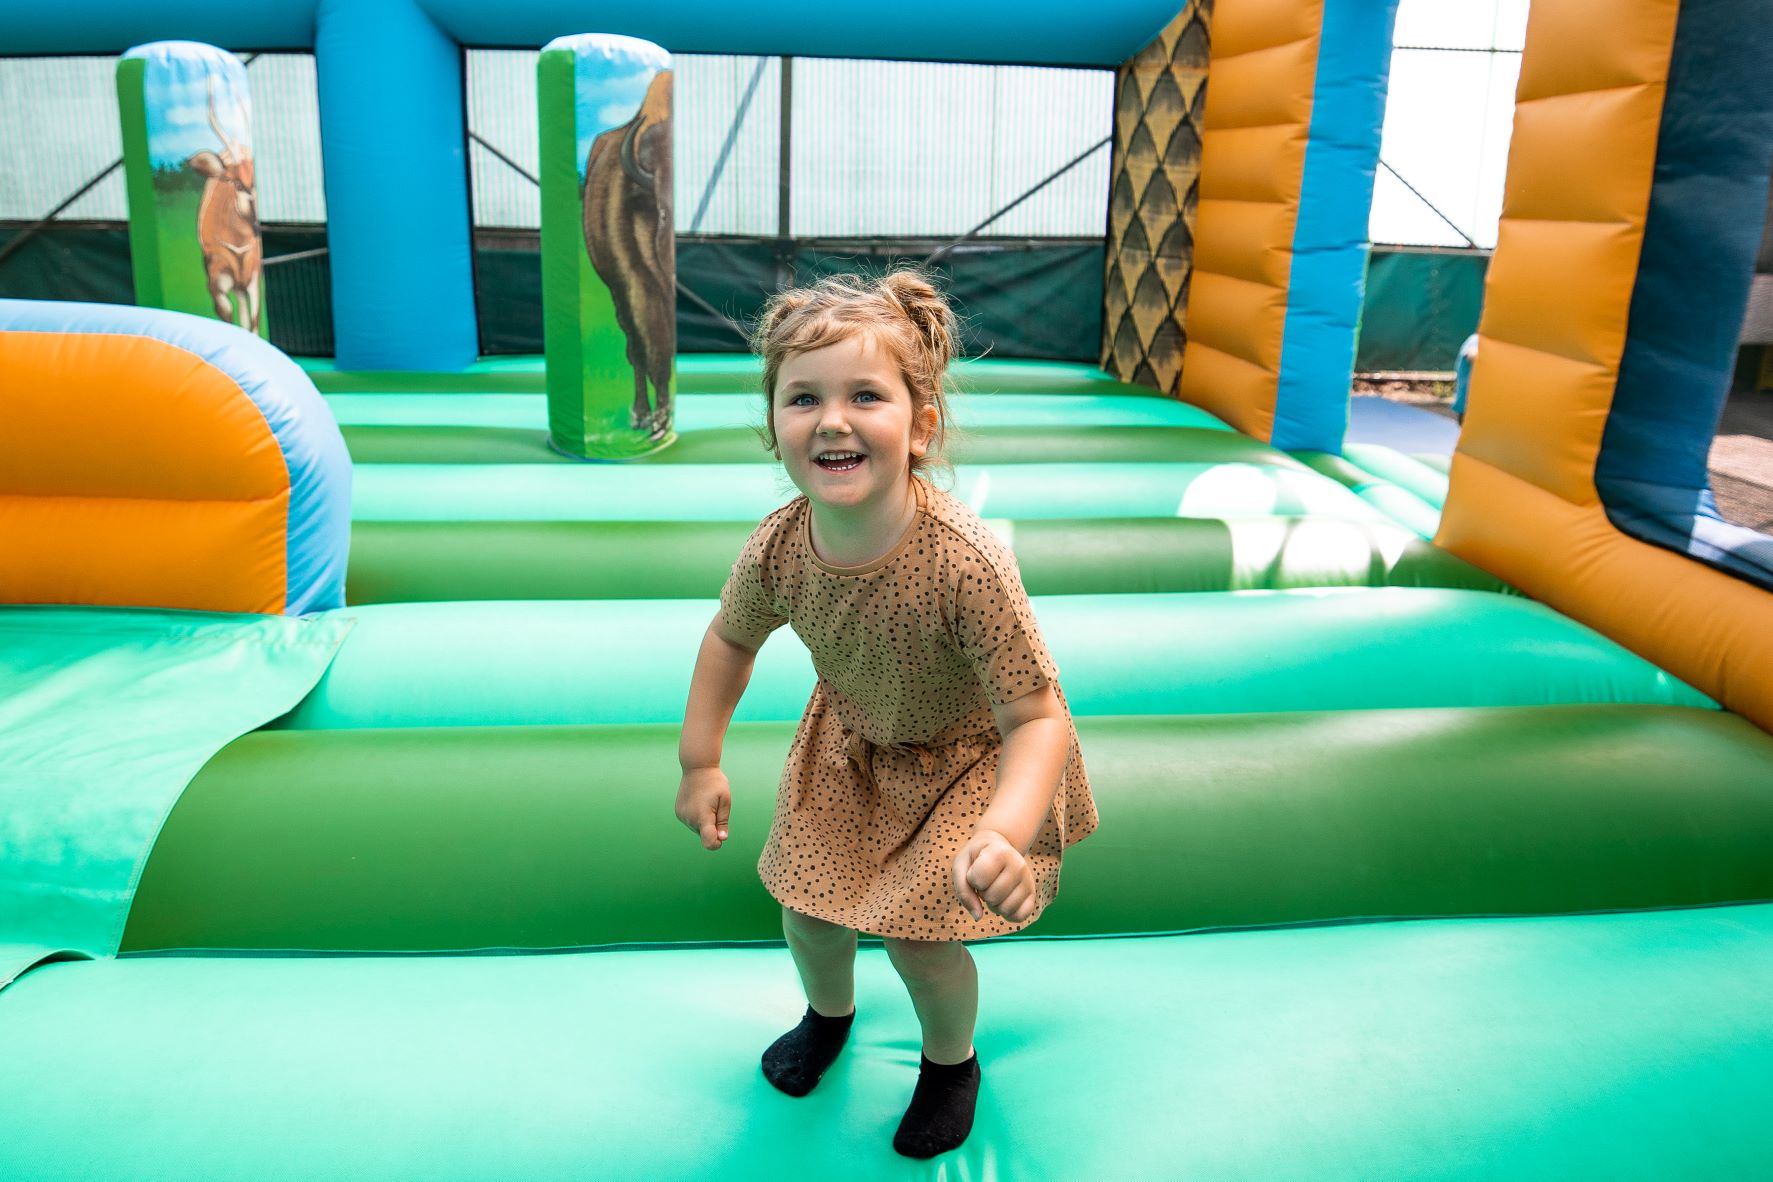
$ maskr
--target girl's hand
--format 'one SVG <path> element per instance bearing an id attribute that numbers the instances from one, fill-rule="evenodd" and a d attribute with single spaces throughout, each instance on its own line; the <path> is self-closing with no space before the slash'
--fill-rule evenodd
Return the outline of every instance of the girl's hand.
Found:
<path id="1" fill-rule="evenodd" d="M 961 904 L 975 920 L 982 918 L 984 906 L 1010 922 L 1022 923 L 1034 914 L 1036 907 L 1036 884 L 1026 857 L 1003 835 L 991 829 L 978 829 L 955 860 L 953 871 L 954 888 Z"/>
<path id="2" fill-rule="evenodd" d="M 731 803 L 730 781 L 718 766 L 684 771 L 676 801 L 676 817 L 688 827 L 698 833 L 705 848 L 712 851 L 719 849 L 728 836 L 728 821 Z"/>

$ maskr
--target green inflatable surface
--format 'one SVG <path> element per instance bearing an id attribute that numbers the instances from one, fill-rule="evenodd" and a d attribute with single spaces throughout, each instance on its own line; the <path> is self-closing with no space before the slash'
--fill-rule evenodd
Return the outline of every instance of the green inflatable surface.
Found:
<path id="1" fill-rule="evenodd" d="M 982 1009 L 976 1041 L 984 1074 L 976 1126 L 963 1148 L 928 1163 L 897 1157 L 889 1142 L 916 1079 L 918 1028 L 904 991 L 878 948 L 859 954 L 856 1023 L 849 1047 L 810 1097 L 776 1094 L 757 1069 L 760 1052 L 804 1007 L 787 953 L 778 947 L 629 951 L 527 956 L 320 958 L 140 958 L 40 966 L 0 996 L 0 1034 L 14 1086 L 0 1110 L 0 1172 L 12 1182 L 159 1177 L 207 1180 L 695 1179 L 1212 1179 L 1216 1182 L 1323 1182 L 1327 1179 L 1554 1182 L 1576 1179 L 1758 1179 L 1773 1171 L 1773 1007 L 1773 905 L 1609 916 L 1440 921 L 1124 939 L 990 941 L 976 946 Z"/>
<path id="2" fill-rule="evenodd" d="M 1773 899 L 1773 739 L 1736 717 L 1715 711 L 1634 705 L 1081 719 L 1078 726 L 1102 826 L 1067 852 L 1061 893 L 1031 934 L 1124 933 L 1372 917 L 1562 912 Z M 262 733 L 241 738 L 207 764 L 175 808 L 145 869 L 125 937 L 124 949 L 264 949 L 406 951 L 560 948 L 612 943 L 769 938 L 779 934 L 779 911 L 755 876 L 792 724 L 739 724 L 722 759 L 735 791 L 730 842 L 712 854 L 672 815 L 678 775 L 675 726 L 487 728 Z"/>
<path id="3" fill-rule="evenodd" d="M 1081 431 L 1070 425 L 1038 426 L 1007 425 L 975 433 L 950 435 L 941 453 L 957 464 L 1064 463 L 1164 463 L 1187 462 L 1246 463 L 1283 467 L 1292 464 L 1286 455 L 1248 437 L 1222 429 L 1192 427 L 1103 425 Z M 355 464 L 442 464 L 585 463 L 584 459 L 551 450 L 545 432 L 532 427 L 348 426 L 342 432 Z M 677 440 L 666 449 L 621 461 L 625 467 L 747 463 L 775 466 L 779 463 L 750 426 L 730 426 L 691 431 L 679 429 Z"/>
<path id="4" fill-rule="evenodd" d="M 329 359 L 297 358 L 322 393 L 540 392 L 545 389 L 544 359 L 538 355 L 483 358 L 459 373 L 377 371 L 373 372 L 338 371 Z M 1096 367 L 1080 363 L 978 358 L 957 360 L 949 369 L 949 378 L 963 395 L 1076 395 L 1083 394 L 1127 396 L 1164 400 L 1156 390 L 1115 380 Z M 676 361 L 677 388 L 680 395 L 741 393 L 756 394 L 761 388 L 761 364 L 754 355 L 734 354 L 679 354 Z"/>
<path id="5" fill-rule="evenodd" d="M 1374 474 L 1342 457 L 1325 453 L 1303 451 L 1292 453 L 1294 458 L 1321 474 L 1352 491 L 1360 498 L 1425 539 L 1433 537 L 1439 525 L 1440 513 L 1439 502 L 1431 503 L 1411 489 Z"/>
<path id="6" fill-rule="evenodd" d="M 45 954 L 65 949 L 103 956 L 116 952 L 141 869 L 163 821 L 191 777 L 225 744 L 291 708 L 313 687 L 351 626 L 342 616 L 299 618 L 126 608 L 0 605 L 0 986 Z"/>
<path id="7" fill-rule="evenodd" d="M 799 494 L 778 465 L 751 463 L 670 465 L 598 464 L 413 464 L 358 464 L 353 475 L 353 517 L 357 520 L 431 521 L 454 520 L 757 521 Z M 1210 517 L 1319 514 L 1334 520 L 1390 520 L 1346 488 L 1287 459 L 1284 464 L 1188 462 L 1118 463 L 1026 463 L 970 465 L 959 469 L 951 490 L 982 516 L 1015 518 Z"/>
<path id="8" fill-rule="evenodd" d="M 1413 493 L 1438 511 L 1444 506 L 1449 486 L 1448 473 L 1385 445 L 1358 443 L 1345 445 L 1344 453 L 1349 460 L 1377 476 Z"/>
<path id="9" fill-rule="evenodd" d="M 1503 582 L 1393 524 L 1272 516 L 1245 518 L 1131 518 L 988 521 L 1015 550 L 1024 585 L 1031 594 L 1084 594 L 1239 590 L 1342 585 L 1438 586 L 1509 592 Z M 715 598 L 753 525 L 749 522 L 358 522 L 353 524 L 347 595 L 351 604 L 490 599 Z"/>
<path id="10" fill-rule="evenodd" d="M 952 426 L 963 433 L 1008 427 L 1092 428 L 1104 426 L 1137 426 L 1199 428 L 1230 432 L 1231 428 L 1211 414 L 1191 404 L 1144 394 L 994 395 L 982 398 L 962 395 L 951 400 Z M 514 394 L 381 394 L 328 394 L 324 399 L 342 427 L 436 427 L 545 429 L 547 407 L 544 395 Z M 681 433 L 762 426 L 765 406 L 761 393 L 739 394 L 694 394 L 678 398 L 673 405 L 674 426 Z"/>
<path id="11" fill-rule="evenodd" d="M 541 359 L 485 360 L 461 375 L 344 373 L 310 363 L 354 454 L 350 608 L 256 628 L 350 638 L 256 671 L 230 651 L 118 666 L 102 634 L 0 646 L 0 986 L 0 1042 L 13 1086 L 0 1110 L 0 1179 L 881 1179 L 1524 1180 L 1773 1178 L 1773 739 L 1661 670 L 1432 546 L 1447 466 L 1377 447 L 1291 457 L 1234 432 L 1213 416 L 1079 365 L 978 360 L 957 365 L 954 491 L 1013 546 L 1074 711 L 1103 824 L 1067 854 L 1060 897 L 1024 937 L 978 943 L 984 1088 L 972 1139 L 931 1163 L 889 1149 L 918 1065 L 917 1020 L 877 941 L 863 945 L 853 1043 L 812 1097 L 792 1101 L 764 1083 L 756 1057 L 804 1007 L 775 904 L 755 875 L 783 759 L 814 678 L 808 655 L 788 629 L 765 647 L 724 749 L 735 796 L 728 847 L 711 854 L 675 819 L 676 743 L 696 651 L 734 554 L 760 518 L 796 494 L 750 430 L 763 417 L 754 357 L 680 357 L 677 446 L 642 463 L 572 463 L 546 450 Z"/>
<path id="12" fill-rule="evenodd" d="M 1148 595 L 1034 597 L 1034 606 L 1075 714 L 1212 714 L 1323 709 L 1632 702 L 1703 706 L 1710 700 L 1600 635 L 1533 601 L 1488 592 L 1413 588 L 1328 588 L 1308 590 Z M 323 680 L 281 725 L 305 729 L 399 726 L 573 724 L 680 721 L 697 650 L 717 605 L 706 600 L 556 601 L 369 605 L 341 610 L 358 623 Z M 799 719 L 814 681 L 809 655 L 786 627 L 765 643 L 737 717 L 742 720 Z"/>

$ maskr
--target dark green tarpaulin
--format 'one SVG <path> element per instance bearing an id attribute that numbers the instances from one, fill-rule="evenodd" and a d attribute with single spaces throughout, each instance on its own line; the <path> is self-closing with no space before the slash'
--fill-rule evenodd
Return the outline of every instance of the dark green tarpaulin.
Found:
<path id="1" fill-rule="evenodd" d="M 1489 258 L 1487 250 L 1374 249 L 1369 266 L 1355 366 L 1356 372 L 1451 371 L 1460 343 L 1476 329 L 1483 299 L 1483 286 Z"/>
<path id="2" fill-rule="evenodd" d="M 998 356 L 1094 361 L 1099 357 L 1105 246 L 1099 239 L 986 240 L 955 249 L 937 264 L 966 320 L 966 349 Z M 897 261 L 918 262 L 943 243 L 935 241 L 819 241 L 684 237 L 678 243 L 679 280 L 694 296 L 679 293 L 679 350 L 689 352 L 743 351 L 746 344 L 722 316 L 744 323 L 777 287 L 847 270 L 880 269 Z M 1450 370 L 1458 344 L 1476 328 L 1488 252 L 1376 247 L 1370 263 L 1356 367 L 1358 371 Z M 77 222 L 49 226 L 0 265 L 0 296 L 133 303 L 126 230 L 120 222 Z M 272 342 L 293 355 L 328 356 L 333 346 L 330 274 L 325 253 L 325 226 L 266 226 L 266 293 Z M 540 266 L 535 231 L 481 231 L 476 233 L 476 288 L 483 355 L 541 352 Z M 0 249 L 22 230 L 22 223 L 0 224 Z"/>

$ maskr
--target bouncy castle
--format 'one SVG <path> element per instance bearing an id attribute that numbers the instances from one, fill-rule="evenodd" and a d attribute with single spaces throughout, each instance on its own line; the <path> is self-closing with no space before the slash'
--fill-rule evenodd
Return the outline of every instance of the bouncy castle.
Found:
<path id="1" fill-rule="evenodd" d="M 9 1180 L 511 1178 L 1375 1179 L 1767 1178 L 1773 1161 L 1773 540 L 1719 514 L 1706 472 L 1767 216 L 1773 137 L 1773 5 L 1767 0 L 1531 0 L 1498 233 L 1457 447 L 1441 455 L 1360 438 L 1349 411 L 1396 0 L 1167 0 L 874 7 L 450 0 L 5 3 L 3 54 L 107 57 L 117 97 L 132 303 L 0 299 L 0 1053 L 0 1176 Z M 880 948 L 863 945 L 852 1047 L 815 1095 L 790 1100 L 759 1075 L 756 1055 L 801 1009 L 776 906 L 755 876 L 778 773 L 815 675 L 787 631 L 765 646 L 725 748 L 734 794 L 730 848 L 709 855 L 672 816 L 678 730 L 697 645 L 740 544 L 790 490 L 758 438 L 759 368 L 747 355 L 688 348 L 680 271 L 699 212 L 672 198 L 679 60 L 701 54 L 1082 66 L 1113 72 L 1109 183 L 1093 363 L 1012 350 L 958 364 L 953 488 L 1011 547 L 1065 682 L 1102 820 L 1068 857 L 1057 902 L 1025 933 L 973 946 L 987 999 L 976 1042 L 991 1069 L 970 1140 L 927 1163 L 895 1157 L 886 1143 L 919 1064 L 916 1019 Z M 473 259 L 462 48 L 533 54 L 540 351 L 486 357 L 479 326 L 504 297 Z M 286 354 L 259 209 L 250 56 L 269 51 L 313 54 L 329 272 L 328 356 Z M 1008 291 L 1012 316 L 1040 334 L 1044 300 Z"/>

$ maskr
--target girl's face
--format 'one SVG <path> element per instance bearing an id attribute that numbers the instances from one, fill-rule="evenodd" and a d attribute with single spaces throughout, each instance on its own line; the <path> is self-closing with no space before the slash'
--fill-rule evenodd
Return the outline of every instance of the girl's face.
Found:
<path id="1" fill-rule="evenodd" d="M 780 367 L 771 412 L 780 455 L 791 480 L 815 505 L 851 509 L 896 504 L 905 492 L 912 458 L 926 454 L 935 429 L 937 412 L 932 405 L 914 413 L 912 397 L 890 354 L 866 331 L 841 341 L 790 357 Z"/>

